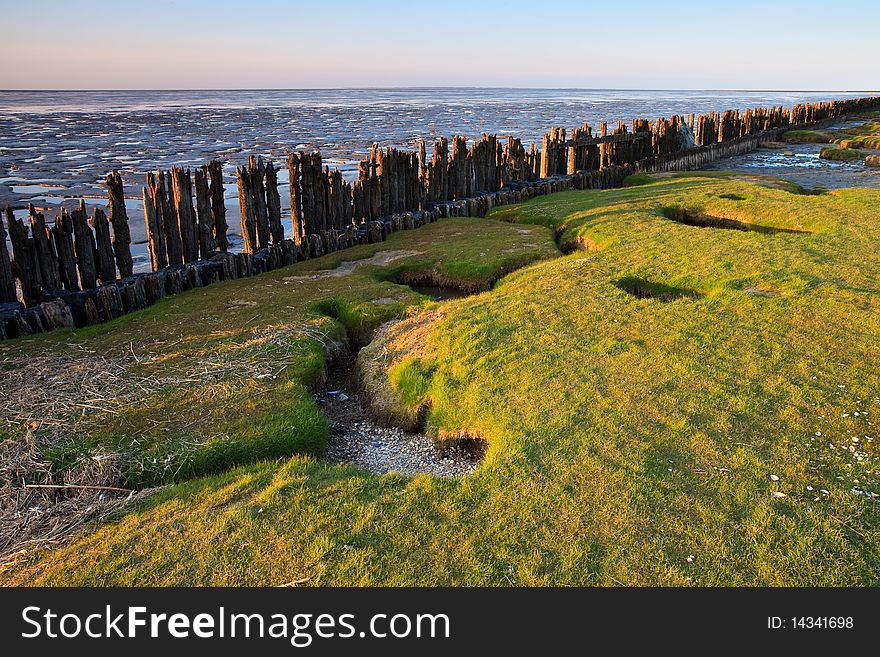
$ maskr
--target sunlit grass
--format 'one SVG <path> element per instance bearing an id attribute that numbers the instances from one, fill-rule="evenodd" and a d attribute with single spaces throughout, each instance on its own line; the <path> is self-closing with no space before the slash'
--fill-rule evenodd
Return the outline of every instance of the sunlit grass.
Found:
<path id="1" fill-rule="evenodd" d="M 439 316 L 432 305 L 400 325 L 399 348 L 380 349 L 388 383 L 402 409 L 427 408 L 427 427 L 439 436 L 479 435 L 489 447 L 477 474 L 461 480 L 372 476 L 303 455 L 257 463 L 168 487 L 136 509 L 4 577 L 11 583 L 68 584 L 278 584 L 297 580 L 314 585 L 424 584 L 549 585 L 877 585 L 880 581 L 880 520 L 874 422 L 880 414 L 880 191 L 852 189 L 808 196 L 795 186 L 719 173 L 670 176 L 617 190 L 567 192 L 496 210 L 487 220 L 446 220 L 357 253 L 396 248 L 423 251 L 421 268 L 487 280 L 511 263 L 495 261 L 509 247 L 511 262 L 522 257 L 518 244 L 538 258 L 555 254 L 550 229 L 575 253 L 526 266 L 483 294 L 453 302 Z M 379 271 L 358 270 L 352 276 L 285 283 L 289 270 L 190 293 L 105 327 L 38 338 L 15 345 L 26 350 L 74 353 L 82 345 L 174 355 L 167 363 L 185 372 L 205 350 L 239 345 L 269 327 L 310 319 L 335 338 L 401 315 L 421 299 L 386 279 L 413 270 L 413 261 L 399 261 Z M 244 436 L 297 410 L 309 418 L 318 413 L 304 390 L 320 368 L 318 343 L 308 336 L 302 362 L 288 375 L 255 384 L 260 394 L 230 393 L 227 410 L 211 416 L 211 429 Z M 665 218 L 663 207 L 677 207 L 789 232 L 759 232 L 687 225 Z M 163 415 L 178 418 L 170 440 L 184 440 L 201 425 L 187 426 L 193 405 L 172 394 Z M 297 276 L 336 265 L 317 261 L 295 266 Z M 376 311 L 370 299 L 397 298 L 400 304 Z M 95 418 L 85 441 L 109 434 Z M 254 406 L 250 416 L 237 410 L 246 398 Z M 229 305 L 235 298 L 259 305 Z"/>

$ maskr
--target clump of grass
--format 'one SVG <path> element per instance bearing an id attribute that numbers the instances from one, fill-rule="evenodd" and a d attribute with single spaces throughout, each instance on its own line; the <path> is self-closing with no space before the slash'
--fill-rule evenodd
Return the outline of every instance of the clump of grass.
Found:
<path id="1" fill-rule="evenodd" d="M 844 139 L 838 141 L 841 148 L 850 149 L 859 149 L 880 150 L 880 135 L 863 135 Z"/>
<path id="2" fill-rule="evenodd" d="M 827 147 L 822 149 L 819 155 L 820 158 L 834 161 L 851 162 L 865 159 L 867 154 L 862 151 L 854 149 L 834 146 L 836 147 Z"/>
<path id="3" fill-rule="evenodd" d="M 648 174 L 642 173 L 637 174 L 633 174 L 626 177 L 623 182 L 623 187 L 637 186 L 644 185 L 656 181 L 656 178 Z"/>
<path id="4" fill-rule="evenodd" d="M 781 137 L 782 141 L 789 143 L 830 143 L 832 140 L 832 136 L 828 131 L 808 130 L 792 130 L 783 132 Z"/>
<path id="5" fill-rule="evenodd" d="M 868 155 L 865 160 L 865 165 L 869 167 L 876 168 L 880 168 L 880 155 Z"/>

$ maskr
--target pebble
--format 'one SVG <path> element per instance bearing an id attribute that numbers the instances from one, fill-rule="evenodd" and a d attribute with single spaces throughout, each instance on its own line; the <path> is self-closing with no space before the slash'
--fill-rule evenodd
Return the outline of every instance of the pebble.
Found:
<path id="1" fill-rule="evenodd" d="M 771 474 L 770 476 L 770 480 L 775 482 L 779 481 L 780 478 L 776 475 L 775 474 Z"/>

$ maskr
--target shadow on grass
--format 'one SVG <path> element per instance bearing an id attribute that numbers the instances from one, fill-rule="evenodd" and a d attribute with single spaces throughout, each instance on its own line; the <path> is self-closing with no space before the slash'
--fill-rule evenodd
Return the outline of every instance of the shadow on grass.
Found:
<path id="1" fill-rule="evenodd" d="M 777 234 L 782 233 L 797 234 L 808 233 L 808 231 L 792 228 L 785 228 L 765 226 L 742 221 L 732 218 L 709 214 L 680 206 L 665 206 L 661 208 L 662 216 L 672 221 L 690 226 L 702 228 L 713 228 L 744 231 L 745 232 L 755 232 L 763 234 Z"/>
<path id="2" fill-rule="evenodd" d="M 624 277 L 612 282 L 616 287 L 640 299 L 652 299 L 664 302 L 669 302 L 681 299 L 697 299 L 703 296 L 703 293 L 695 289 L 665 284 L 638 277 Z"/>

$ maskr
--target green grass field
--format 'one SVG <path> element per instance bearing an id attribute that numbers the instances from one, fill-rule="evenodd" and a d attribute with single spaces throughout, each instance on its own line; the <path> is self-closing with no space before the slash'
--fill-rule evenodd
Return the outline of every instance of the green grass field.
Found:
<path id="1" fill-rule="evenodd" d="M 180 480 L 72 542 L 15 564 L 0 575 L 8 584 L 173 585 L 267 585 L 298 581 L 311 585 L 877 585 L 880 581 L 880 511 L 875 419 L 880 415 L 880 191 L 850 189 L 809 196 L 790 186 L 696 174 L 665 177 L 616 190 L 567 192 L 496 210 L 486 219 L 445 220 L 390 240 L 250 279 L 190 292 L 107 325 L 7 343 L 4 354 L 59 355 L 75 365 L 98 348 L 124 361 L 125 379 L 167 378 L 167 385 L 120 403 L 113 413 L 91 410 L 53 456 L 59 469 L 94 449 L 123 453 L 126 481 L 141 485 Z M 323 345 L 351 333 L 363 338 L 386 319 L 406 317 L 385 329 L 360 359 L 378 358 L 379 380 L 402 417 L 427 409 L 427 428 L 440 438 L 469 437 L 487 441 L 486 458 L 475 475 L 459 480 L 372 475 L 319 460 L 326 429 L 308 390 L 321 371 Z M 437 305 L 390 281 L 425 277 L 476 290 L 523 264 L 488 292 Z M 307 278 L 342 262 L 393 250 L 421 252 L 337 277 Z M 234 369 L 207 382 L 196 377 L 211 361 Z"/>

